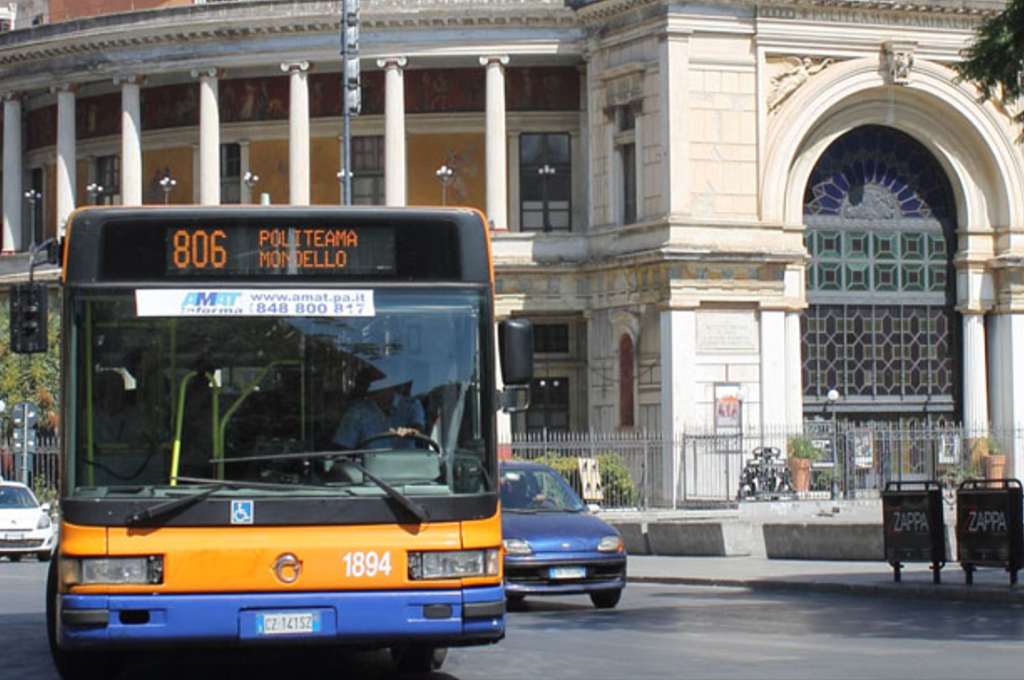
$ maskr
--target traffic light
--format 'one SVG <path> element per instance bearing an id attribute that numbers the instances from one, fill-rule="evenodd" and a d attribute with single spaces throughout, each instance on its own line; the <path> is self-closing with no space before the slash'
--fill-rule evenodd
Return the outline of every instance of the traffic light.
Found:
<path id="1" fill-rule="evenodd" d="M 350 115 L 358 115 L 361 110 L 361 93 L 359 47 L 360 29 L 359 0 L 344 0 L 343 5 L 342 38 L 342 47 L 341 51 L 344 71 L 343 94 L 343 100 L 344 112 Z"/>
<path id="2" fill-rule="evenodd" d="M 48 350 L 47 329 L 47 291 L 44 284 L 32 283 L 20 283 L 11 286 L 10 299 L 10 340 L 11 350 L 16 353 L 44 353 Z"/>
<path id="3" fill-rule="evenodd" d="M 345 92 L 345 104 L 349 113 L 353 115 L 358 115 L 361 110 L 361 94 L 360 71 L 360 63 L 357 56 L 348 59 L 346 63 Z"/>
<path id="4" fill-rule="evenodd" d="M 39 412 L 35 404 L 28 402 L 19 402 L 13 406 L 12 415 L 13 428 L 12 445 L 13 452 L 20 454 L 26 452 L 33 455 L 37 447 L 37 433 L 36 428 Z"/>

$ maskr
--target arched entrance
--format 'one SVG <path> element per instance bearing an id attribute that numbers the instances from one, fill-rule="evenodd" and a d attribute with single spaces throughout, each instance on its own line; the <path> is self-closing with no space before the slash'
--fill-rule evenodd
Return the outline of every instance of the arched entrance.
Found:
<path id="1" fill-rule="evenodd" d="M 807 298 L 809 305 L 802 318 L 804 409 L 806 416 L 830 415 L 834 406 L 840 419 L 852 421 L 885 420 L 908 424 L 960 421 L 961 378 L 960 324 L 955 308 L 955 278 L 952 260 L 956 247 L 956 210 L 949 182 L 935 158 L 911 136 L 887 127 L 871 125 L 855 128 L 832 143 L 819 160 L 808 182 L 804 196 L 805 244 L 811 259 L 807 271 Z M 843 397 L 830 406 L 827 394 L 834 389 Z"/>

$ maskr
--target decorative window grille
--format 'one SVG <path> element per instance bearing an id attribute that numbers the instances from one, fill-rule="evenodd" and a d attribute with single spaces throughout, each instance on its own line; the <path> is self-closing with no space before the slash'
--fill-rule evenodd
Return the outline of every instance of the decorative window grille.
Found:
<path id="1" fill-rule="evenodd" d="M 904 133 L 878 126 L 862 126 L 843 136 L 828 148 L 812 174 L 805 195 L 806 246 L 810 256 L 807 274 L 809 308 L 802 317 L 804 405 L 810 413 L 823 414 L 829 390 L 835 388 L 844 397 L 835 407 L 848 413 L 885 414 L 899 418 L 933 414 L 956 415 L 959 408 L 960 360 L 960 331 L 955 310 L 955 281 L 952 258 L 955 247 L 955 209 L 948 181 L 932 155 L 919 143 Z"/>

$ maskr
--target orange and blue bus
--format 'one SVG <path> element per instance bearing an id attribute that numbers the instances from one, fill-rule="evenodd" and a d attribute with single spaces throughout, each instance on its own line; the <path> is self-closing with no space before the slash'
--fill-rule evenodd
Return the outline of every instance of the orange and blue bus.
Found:
<path id="1" fill-rule="evenodd" d="M 159 646 L 319 643 L 390 649 L 399 666 L 413 671 L 438 668 L 448 647 L 494 643 L 505 631 L 496 445 L 496 411 L 520 406 L 533 369 L 530 324 L 512 319 L 495 326 L 490 241 L 483 215 L 467 209 L 249 207 L 87 208 L 72 214 L 63 246 L 60 540 L 48 581 L 47 612 L 52 654 L 63 678 L 103 676 L 129 650 Z M 40 330 L 13 317 L 14 334 Z M 500 352 L 505 387 L 499 386 L 495 366 Z"/>

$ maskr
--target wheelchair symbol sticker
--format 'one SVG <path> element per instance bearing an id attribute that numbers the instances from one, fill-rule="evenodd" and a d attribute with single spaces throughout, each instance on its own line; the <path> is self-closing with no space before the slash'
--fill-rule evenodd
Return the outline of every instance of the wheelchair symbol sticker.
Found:
<path id="1" fill-rule="evenodd" d="M 253 524 L 254 505 L 252 500 L 235 500 L 231 502 L 231 524 Z"/>

